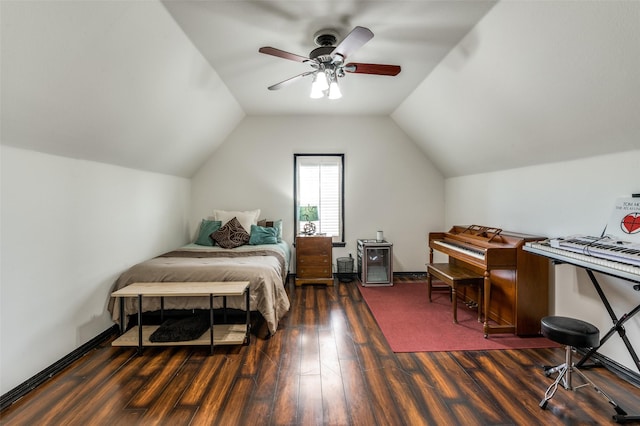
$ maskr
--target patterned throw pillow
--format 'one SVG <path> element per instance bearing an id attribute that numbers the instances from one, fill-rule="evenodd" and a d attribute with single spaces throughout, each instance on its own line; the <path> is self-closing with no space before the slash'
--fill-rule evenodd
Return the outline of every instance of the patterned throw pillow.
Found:
<path id="1" fill-rule="evenodd" d="M 247 244 L 250 239 L 250 235 L 242 226 L 235 216 L 234 218 L 229 221 L 215 232 L 211 234 L 211 238 L 220 246 L 224 248 L 235 248 Z"/>

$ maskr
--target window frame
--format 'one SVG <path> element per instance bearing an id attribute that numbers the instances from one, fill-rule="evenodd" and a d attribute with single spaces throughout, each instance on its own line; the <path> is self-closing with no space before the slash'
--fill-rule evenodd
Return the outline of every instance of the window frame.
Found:
<path id="1" fill-rule="evenodd" d="M 340 232 L 339 238 L 335 236 L 332 237 L 332 243 L 334 247 L 345 247 L 345 212 L 345 168 L 344 153 L 294 153 L 293 175 L 293 182 L 294 186 L 293 191 L 294 204 L 293 202 L 294 234 L 294 238 L 300 234 L 298 218 L 298 168 L 299 158 L 306 157 L 335 157 L 339 159 L 341 169 L 340 178 Z"/>

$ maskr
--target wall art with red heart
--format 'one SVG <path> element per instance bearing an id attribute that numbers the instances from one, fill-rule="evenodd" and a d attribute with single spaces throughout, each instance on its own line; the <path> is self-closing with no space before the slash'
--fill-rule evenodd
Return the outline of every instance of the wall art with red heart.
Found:
<path id="1" fill-rule="evenodd" d="M 640 232 L 640 212 L 636 212 L 634 213 L 630 213 L 623 217 L 620 223 L 621 229 L 622 231 L 628 234 L 635 234 Z"/>
<path id="2" fill-rule="evenodd" d="M 607 225 L 607 233 L 624 241 L 640 243 L 640 197 L 635 197 L 621 198 L 617 199 L 609 221 Z"/>

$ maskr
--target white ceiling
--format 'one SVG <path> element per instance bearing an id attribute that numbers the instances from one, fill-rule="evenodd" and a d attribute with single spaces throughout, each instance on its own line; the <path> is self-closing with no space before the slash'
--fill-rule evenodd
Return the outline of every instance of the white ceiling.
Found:
<path id="1" fill-rule="evenodd" d="M 620 0 L 581 2 L 570 0 L 541 1 L 423 0 L 310 0 L 290 1 L 242 0 L 91 0 L 0 0 L 1 83 L 0 134 L 4 145 L 190 178 L 247 115 L 312 115 L 320 124 L 326 115 L 389 115 L 447 178 L 638 149 L 640 145 L 640 2 Z M 402 71 L 397 77 L 349 74 L 339 81 L 344 97 L 337 101 L 309 99 L 310 80 L 301 80 L 276 92 L 266 88 L 309 69 L 304 64 L 258 53 L 259 47 L 270 46 L 305 56 L 313 49 L 313 34 L 330 26 L 345 35 L 356 25 L 370 28 L 376 36 L 349 57 L 347 61 L 401 65 Z"/>
<path id="2" fill-rule="evenodd" d="M 216 71 L 248 115 L 311 114 L 333 114 L 388 115 L 410 94 L 493 6 L 496 1 L 355 1 L 351 0 L 329 1 L 185 1 L 165 0 L 163 4 L 196 47 Z M 316 46 L 313 41 L 315 33 L 325 28 L 336 29 L 344 38 L 356 25 L 370 28 L 375 37 L 350 56 L 346 61 L 400 65 L 403 71 L 396 77 L 348 74 L 339 81 L 344 98 L 334 100 L 309 98 L 311 76 L 277 91 L 268 91 L 267 87 L 311 69 L 309 65 L 257 53 L 261 46 L 270 46 L 306 57 Z"/>

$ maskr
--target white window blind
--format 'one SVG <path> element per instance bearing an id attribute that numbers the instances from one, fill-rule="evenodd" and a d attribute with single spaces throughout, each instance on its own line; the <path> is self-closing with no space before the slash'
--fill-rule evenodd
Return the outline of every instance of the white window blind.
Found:
<path id="1" fill-rule="evenodd" d="M 317 206 L 319 219 L 316 223 L 316 232 L 341 239 L 342 221 L 342 156 L 297 155 L 297 168 L 296 172 L 297 186 L 297 201 L 296 212 L 300 206 Z M 305 219 L 298 217 L 298 231 L 304 228 Z"/>

